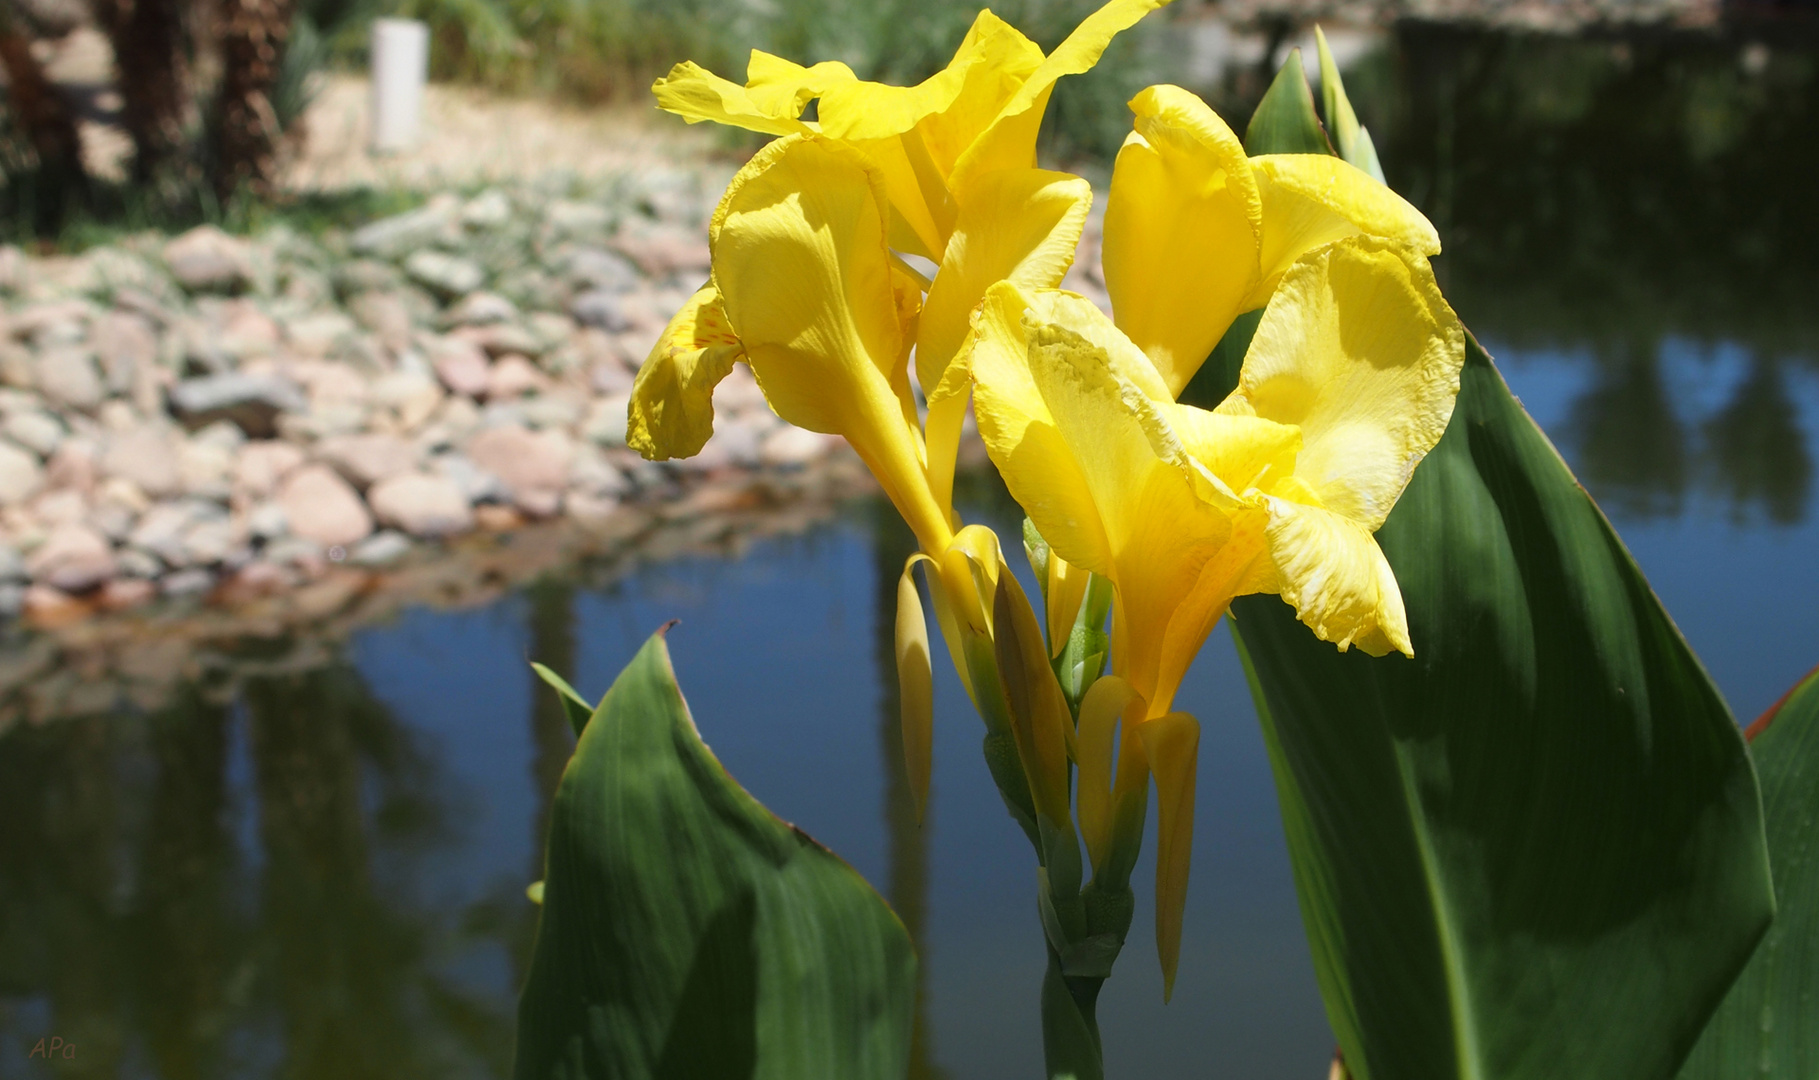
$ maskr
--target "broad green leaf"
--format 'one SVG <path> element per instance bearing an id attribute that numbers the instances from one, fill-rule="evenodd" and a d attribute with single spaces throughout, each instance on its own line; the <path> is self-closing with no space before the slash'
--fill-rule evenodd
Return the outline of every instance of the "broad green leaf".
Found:
<path id="1" fill-rule="evenodd" d="M 908 1065 L 916 964 L 906 931 L 885 903 L 853 869 L 801 832 L 776 818 L 734 782 L 702 742 L 673 674 L 661 631 L 650 639 L 614 683 L 581 735 L 555 796 L 547 852 L 545 885 L 536 950 L 520 1004 L 516 1075 L 519 1080 L 687 1080 L 736 1077 L 742 1080 L 899 1080 Z"/>
<path id="2" fill-rule="evenodd" d="M 557 673 L 541 663 L 532 662 L 531 666 L 537 675 L 557 692 L 574 733 L 578 739 L 594 713 L 594 708 Z"/>
<path id="3" fill-rule="evenodd" d="M 1253 156 L 1268 153 L 1310 153 L 1333 154 L 1333 149 L 1317 115 L 1311 89 L 1306 77 L 1300 50 L 1292 50 L 1250 120 L 1244 142 L 1246 152 Z"/>
<path id="4" fill-rule="evenodd" d="M 1680 1076 L 1682 1080 L 1762 1080 L 1766 1078 L 1819 1078 L 1819 671 L 1813 672 L 1750 728 L 1752 753 L 1761 783 L 1770 859 L 1774 871 L 1779 910 L 1775 922 L 1701 1036 Z"/>
<path id="5" fill-rule="evenodd" d="M 1351 1074 L 1359 1080 L 1650 1080 L 1671 1077 L 1768 924 L 1774 909 L 1755 778 L 1741 735 L 1719 695 L 1612 529 L 1470 337 L 1461 391 L 1451 424 L 1377 535 L 1404 594 L 1416 658 L 1374 658 L 1321 642 L 1273 595 L 1241 598 L 1232 611 L 1274 770 L 1303 916 L 1328 1012 Z"/>

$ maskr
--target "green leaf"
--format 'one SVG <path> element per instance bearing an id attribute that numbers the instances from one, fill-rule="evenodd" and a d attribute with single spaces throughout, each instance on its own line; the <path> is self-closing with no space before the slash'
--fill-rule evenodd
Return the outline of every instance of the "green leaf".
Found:
<path id="1" fill-rule="evenodd" d="M 585 728 L 555 796 L 547 853 L 544 896 L 534 960 L 520 1001 L 517 1080 L 692 1080 L 699 1078 L 900 1080 L 908 1065 L 916 965 L 908 935 L 888 906 L 852 868 L 800 831 L 774 817 L 731 779 L 701 740 L 677 684 L 659 631 L 622 672 Z"/>
<path id="2" fill-rule="evenodd" d="M 1316 112 L 1311 88 L 1306 77 L 1300 50 L 1292 50 L 1250 120 L 1244 142 L 1247 153 L 1253 155 L 1268 153 L 1334 153 Z"/>
<path id="3" fill-rule="evenodd" d="M 565 713 L 578 739 L 594 713 L 594 706 L 589 705 L 560 675 L 541 663 L 532 662 L 531 666 L 537 675 L 557 692 L 564 707 Z"/>
<path id="4" fill-rule="evenodd" d="M 1315 31 L 1322 84 L 1322 101 L 1326 125 L 1338 154 L 1342 159 L 1383 182 L 1384 178 L 1371 138 L 1359 122 L 1344 88 L 1343 81 L 1322 29 L 1316 25 Z"/>
<path id="5" fill-rule="evenodd" d="M 1681 1080 L 1756 1080 L 1760 1078 L 1810 1078 L 1819 1076 L 1819 673 L 1816 669 L 1751 727 L 1751 748 L 1761 784 L 1769 850 L 1779 902 L 1778 918 L 1705 1030 L 1680 1074 Z"/>
<path id="6" fill-rule="evenodd" d="M 1373 658 L 1319 641 L 1277 596 L 1242 597 L 1232 609 L 1276 779 L 1302 912 L 1327 1010 L 1351 1074 L 1359 1079 L 1646 1080 L 1671 1077 L 1766 927 L 1774 911 L 1757 786 L 1741 734 L 1717 692 L 1609 524 L 1514 398 L 1486 354 L 1472 338 L 1452 423 L 1378 534 L 1406 602 L 1416 658 Z"/>

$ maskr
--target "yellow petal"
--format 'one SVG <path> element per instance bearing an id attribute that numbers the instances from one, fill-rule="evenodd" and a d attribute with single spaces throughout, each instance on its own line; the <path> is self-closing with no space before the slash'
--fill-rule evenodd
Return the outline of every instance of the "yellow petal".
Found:
<path id="1" fill-rule="evenodd" d="M 729 373 L 734 362 L 745 357 L 739 341 L 729 327 L 717 290 L 710 284 L 697 291 L 671 321 L 636 376 L 628 413 L 627 444 L 650 461 L 691 456 L 699 452 L 713 431 L 713 388 Z"/>
<path id="2" fill-rule="evenodd" d="M 1392 570 L 1374 538 L 1360 523 L 1332 512 L 1285 499 L 1270 498 L 1266 537 L 1280 593 L 1322 640 L 1335 642 L 1342 652 L 1354 644 L 1372 656 L 1382 656 L 1393 650 L 1413 657 L 1403 602 Z"/>
<path id="3" fill-rule="evenodd" d="M 1202 565 L 1230 531 L 1224 516 L 1199 498 L 1190 479 L 1191 461 L 1166 418 L 1173 404 L 1153 365 L 1089 302 L 1068 292 L 1048 291 L 1026 296 L 1007 284 L 990 290 L 975 327 L 971 359 L 980 432 L 1008 487 L 1056 552 L 1073 565 L 1110 577 L 1117 589 L 1113 634 L 1114 667 L 1145 698 L 1153 696 L 1162 636 L 1175 606 L 1190 591 Z"/>
<path id="4" fill-rule="evenodd" d="M 1251 310 L 1267 303 L 1283 273 L 1304 254 L 1323 244 L 1359 234 L 1396 240 L 1423 255 L 1435 255 L 1441 250 L 1436 230 L 1422 214 L 1385 185 L 1339 158 L 1323 154 L 1265 155 L 1251 160 L 1263 206 L 1261 278 L 1244 309 Z"/>
<path id="5" fill-rule="evenodd" d="M 932 674 L 926 622 L 913 571 L 917 561 L 930 560 L 920 553 L 908 559 L 899 581 L 895 642 L 902 738 L 906 770 L 919 822 L 923 820 L 931 772 L 932 754 Z"/>
<path id="6" fill-rule="evenodd" d="M 1171 995 L 1177 969 L 1191 857 L 1199 724 L 1191 715 L 1175 712 L 1145 721 L 1139 729 L 1158 792 L 1158 835 L 1156 909 L 1157 946 L 1164 977 L 1165 1001 Z"/>
<path id="7" fill-rule="evenodd" d="M 1089 572 L 1068 562 L 1064 557 L 1051 552 L 1047 565 L 1046 603 L 1051 655 L 1058 656 L 1066 646 L 1083 600 L 1091 576 Z"/>
<path id="8" fill-rule="evenodd" d="M 751 90 L 714 74 L 689 61 L 675 65 L 668 74 L 654 82 L 652 89 L 660 108 L 683 117 L 690 124 L 711 121 L 767 134 L 782 135 L 810 131 L 810 127 L 799 118 L 808 98 L 796 95 L 773 83 L 755 96 Z M 757 57 L 766 55 L 753 51 L 754 65 L 763 68 Z"/>
<path id="9" fill-rule="evenodd" d="M 847 64 L 836 61 L 825 61 L 809 67 L 754 49 L 749 56 L 746 87 L 753 103 L 767 115 L 800 117 L 810 100 L 823 97 L 840 87 L 852 85 L 858 80 Z"/>
<path id="10" fill-rule="evenodd" d="M 714 276 L 729 322 L 745 348 L 748 362 L 776 414 L 797 426 L 846 436 L 928 551 L 943 551 L 952 535 L 947 516 L 931 497 L 905 364 L 913 328 L 914 287 L 893 267 L 886 241 L 886 206 L 881 176 L 865 156 L 837 142 L 813 136 L 790 136 L 767 145 L 735 177 L 714 216 Z"/>
<path id="11" fill-rule="evenodd" d="M 1001 168 L 1026 168 L 1034 165 L 1036 141 L 1046 103 L 1056 81 L 1067 75 L 1084 73 L 1096 64 L 1112 38 L 1170 0 L 1110 0 L 1081 23 L 1012 94 L 983 132 L 961 152 L 950 175 L 950 186 L 957 190 L 973 178 Z"/>
<path id="12" fill-rule="evenodd" d="M 1438 442 L 1451 416 L 1463 360 L 1463 330 L 1441 294 L 1426 260 L 1411 248 L 1378 239 L 1357 236 L 1312 253 L 1291 269 L 1266 311 L 1244 362 L 1238 386 L 1217 412 L 1256 416 L 1301 428 L 1302 442 L 1294 475 L 1317 495 L 1318 503 L 1374 532 L 1387 516 L 1419 461 Z"/>
<path id="13" fill-rule="evenodd" d="M 1121 720 L 1132 730 L 1144 720 L 1144 701 L 1124 680 L 1114 675 L 1105 675 L 1094 681 L 1080 704 L 1077 741 L 1078 753 L 1077 809 L 1081 835 L 1086 845 L 1090 864 L 1097 870 L 1103 865 L 1112 845 L 1113 817 L 1113 765 L 1114 741 Z"/>
<path id="14" fill-rule="evenodd" d="M 1136 127 L 1117 157 L 1105 218 L 1103 260 L 1105 280 L 1118 327 L 1152 359 L 1173 394 L 1177 396 L 1237 316 L 1250 307 L 1249 296 L 1257 289 L 1262 206 L 1251 166 L 1236 135 L 1203 101 L 1180 88 L 1158 84 L 1141 92 L 1129 103 L 1137 115 Z"/>
<path id="15" fill-rule="evenodd" d="M 967 334 L 971 312 L 992 284 L 1006 280 L 1027 291 L 1057 287 L 1071 265 L 1093 197 L 1088 182 L 1073 175 L 1033 169 L 1015 169 L 992 173 L 958 194 L 958 215 L 946 251 L 923 308 L 916 349 L 917 375 L 926 393 L 932 393 Z"/>
<path id="16" fill-rule="evenodd" d="M 999 572 L 993 609 L 993 641 L 1019 752 L 1037 811 L 1059 825 L 1069 823 L 1069 743 L 1073 735 L 1072 718 L 1047 656 L 1035 615 L 1014 574 Z"/>

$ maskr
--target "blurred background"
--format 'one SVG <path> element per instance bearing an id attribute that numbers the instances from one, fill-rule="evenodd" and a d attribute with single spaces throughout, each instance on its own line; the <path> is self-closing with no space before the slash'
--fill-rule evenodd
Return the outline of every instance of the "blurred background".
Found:
<path id="1" fill-rule="evenodd" d="M 916 1080 L 1040 1075 L 1033 862 L 988 782 L 966 696 L 940 668 L 930 816 L 918 829 L 902 777 L 890 656 L 896 574 L 913 542 L 844 450 L 770 418 L 749 379 L 722 386 L 718 432 L 700 460 L 652 467 L 624 449 L 624 395 L 664 320 L 705 277 L 705 216 L 756 138 L 687 126 L 653 110 L 648 84 L 682 58 L 738 79 L 753 45 L 804 62 L 839 58 L 865 77 L 913 83 L 944 65 L 980 5 L 937 0 L 0 0 L 0 979 L 0 1077 L 501 1077 L 509 1074 L 516 991 L 529 959 L 548 801 L 572 743 L 561 710 L 524 661 L 548 662 L 592 699 L 662 621 L 705 739 L 753 794 L 854 863 L 904 916 L 923 957 Z M 1104 186 L 1136 89 L 1165 80 L 1198 91 L 1240 131 L 1276 69 L 1323 25 L 1389 178 L 1441 231 L 1443 289 L 1620 533 L 1744 723 L 1819 661 L 1813 452 L 1819 437 L 1819 15 L 1811 4 L 1662 0 L 1175 0 L 1054 94 L 1040 153 Z M 1206 728 L 1182 975 L 1164 1008 L 1146 900 L 1100 1010 L 1112 1075 L 1316 1080 L 1333 1052 L 1300 924 L 1266 758 L 1228 633 L 1217 629 L 1181 695 Z M 375 154 L 368 52 L 378 16 L 425 23 L 430 77 L 414 142 Z M 1097 0 L 1005 0 L 993 10 L 1051 49 Z M 987 465 L 963 478 L 962 514 L 1014 537 L 1020 515 Z M 1100 296 L 1095 222 L 1069 285 Z M 27 1054 L 49 1035 L 76 1048 L 54 1063 Z"/>

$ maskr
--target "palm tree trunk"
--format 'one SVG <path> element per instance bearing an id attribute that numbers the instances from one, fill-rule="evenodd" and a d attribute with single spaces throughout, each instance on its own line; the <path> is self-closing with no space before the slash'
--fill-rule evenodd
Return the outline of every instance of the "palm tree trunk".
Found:
<path id="1" fill-rule="evenodd" d="M 243 187 L 261 195 L 269 193 L 277 180 L 279 139 L 282 132 L 270 98 L 278 79 L 294 13 L 295 0 L 223 0 L 221 41 L 223 68 L 214 133 L 212 182 L 217 198 L 224 202 Z"/>
<path id="2" fill-rule="evenodd" d="M 122 100 L 122 122 L 135 147 L 132 175 L 135 183 L 144 183 L 179 152 L 183 144 L 183 131 L 191 100 L 185 21 L 185 0 L 101 0 L 96 5 L 96 16 L 108 35 L 114 51 Z"/>
<path id="3" fill-rule="evenodd" d="M 7 102 L 38 163 L 32 195 L 36 200 L 36 227 L 41 234 L 55 231 L 60 225 L 70 200 L 87 191 L 79 137 L 70 108 L 51 83 L 31 50 L 31 38 L 0 2 L 0 62 L 7 74 Z"/>

